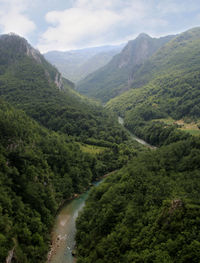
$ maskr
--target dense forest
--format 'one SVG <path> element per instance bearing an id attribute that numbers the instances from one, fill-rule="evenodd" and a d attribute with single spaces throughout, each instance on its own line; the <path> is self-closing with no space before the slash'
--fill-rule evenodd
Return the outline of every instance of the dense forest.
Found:
<path id="1" fill-rule="evenodd" d="M 0 261 L 4 262 L 9 250 L 15 246 L 15 250 L 16 262 L 42 262 L 46 255 L 48 250 L 48 234 L 53 221 L 53 218 L 59 206 L 63 200 L 69 198 L 76 192 L 82 192 L 89 184 L 94 174 L 96 162 L 94 157 L 81 152 L 79 145 L 72 142 L 64 136 L 59 135 L 40 126 L 34 121 L 27 117 L 24 112 L 14 109 L 5 102 L 0 101 L 0 146 L 1 152 L 0 156 L 1 160 L 0 173 L 1 188 L 0 195 L 0 210 L 1 216 L 0 227 L 1 231 L 0 246 Z"/>
<path id="2" fill-rule="evenodd" d="M 189 138 L 160 148 L 156 151 L 146 152 L 141 154 L 136 158 L 126 167 L 119 172 L 109 177 L 97 188 L 93 188 L 85 207 L 77 222 L 78 231 L 76 237 L 78 249 L 78 263 L 109 262 L 113 263 L 130 262 L 164 262 L 168 263 L 176 262 L 180 263 L 193 262 L 199 262 L 200 254 L 199 246 L 200 244 L 199 226 L 200 212 L 199 194 L 200 180 L 200 138 Z"/>
<path id="3" fill-rule="evenodd" d="M 0 183 L 1 187 L 0 196 L 0 261 L 4 262 L 9 250 L 15 247 L 15 258 L 16 262 L 43 262 L 47 254 L 49 246 L 49 235 L 56 212 L 64 200 L 71 198 L 76 193 L 81 193 L 89 187 L 90 183 L 106 173 L 122 167 L 131 157 L 137 154 L 137 146 L 133 144 L 131 150 L 129 142 L 117 145 L 118 144 L 110 144 L 109 147 L 97 147 L 98 152 L 94 153 L 90 150 L 89 145 L 78 142 L 75 142 L 74 138 L 46 129 L 30 118 L 22 110 L 17 110 L 1 100 L 0 105 L 0 157 L 1 161 L 0 170 Z"/>
<path id="4" fill-rule="evenodd" d="M 200 238 L 198 229 L 200 216 L 199 191 L 200 174 L 199 159 L 200 155 L 199 122 L 199 74 L 200 28 L 195 28 L 179 35 L 161 47 L 153 56 L 149 58 L 140 66 L 134 74 L 134 78 L 129 88 L 130 90 L 111 100 L 107 103 L 106 108 L 114 111 L 120 116 L 124 118 L 124 125 L 135 134 L 152 144 L 161 147 L 156 150 L 140 153 L 118 172 L 108 178 L 97 188 L 92 189 L 86 205 L 77 222 L 78 231 L 76 236 L 77 246 L 78 263 L 101 262 L 164 262 L 168 263 L 177 262 L 199 262 L 200 254 L 199 246 Z"/>
<path id="5" fill-rule="evenodd" d="M 189 131 L 198 134 L 200 107 L 199 85 L 200 81 L 199 77 L 200 61 L 199 55 L 200 47 L 200 28 L 195 28 L 180 34 L 165 45 L 139 68 L 132 84 L 132 89 L 113 99 L 107 103 L 107 109 L 111 109 L 124 117 L 125 122 L 125 126 L 137 135 L 147 140 L 153 144 L 159 145 L 163 144 L 157 136 L 159 128 L 166 135 L 166 129 L 170 131 L 178 128 L 177 121 L 181 119 L 183 123 L 196 123 L 196 131 Z M 169 126 L 168 119 L 172 118 L 172 122 Z M 154 134 L 149 130 L 155 129 Z"/>
<path id="6" fill-rule="evenodd" d="M 46 61 L 41 54 L 30 46 L 26 40 L 13 34 L 0 36 L 0 262 L 5 262 L 10 250 L 14 251 L 12 262 L 29 263 L 45 262 L 50 244 L 50 234 L 56 214 L 64 202 L 85 191 L 90 187 L 92 182 L 113 171 L 98 187 L 92 188 L 85 207 L 77 220 L 77 232 L 76 236 L 77 250 L 77 263 L 159 262 L 172 263 L 200 262 L 200 237 L 199 233 L 200 217 L 199 189 L 200 185 L 200 127 L 199 74 L 200 28 L 195 28 L 179 35 L 159 39 L 153 39 L 143 33 L 136 41 L 131 41 L 121 54 L 114 58 L 117 68 L 125 60 L 127 65 L 118 73 L 111 67 L 107 72 L 114 87 L 100 99 L 105 101 L 123 91 L 129 90 L 112 99 L 103 107 L 98 103 L 77 93 L 73 83 L 63 78 L 56 68 Z M 158 148 L 153 150 L 142 146 L 132 140 L 126 128 Z M 141 59 L 136 56 L 145 49 L 140 49 L 141 40 L 147 51 Z M 117 122 L 118 115 L 124 118 L 124 127 Z M 107 89 L 105 84 L 105 90 L 98 90 L 99 94 Z M 128 87 L 127 77 L 130 81 Z"/>
<path id="7" fill-rule="evenodd" d="M 16 107 L 22 109 L 29 115 L 46 127 L 53 130 L 62 132 L 68 135 L 75 136 L 82 141 L 87 141 L 89 137 L 92 142 L 97 144 L 106 145 L 106 141 L 111 143 L 115 142 L 120 143 L 127 139 L 125 134 L 116 121 L 116 117 L 108 115 L 102 107 L 95 104 L 77 94 L 70 86 L 69 81 L 63 80 L 60 88 L 55 85 L 55 78 L 60 73 L 39 54 L 23 39 L 15 35 L 13 36 L 5 36 L 0 39 L 0 58 L 1 64 L 0 85 L 0 94 L 2 98 L 11 103 Z M 27 52 L 33 53 L 35 57 L 27 56 Z"/>
<path id="8" fill-rule="evenodd" d="M 50 232 L 56 213 L 65 200 L 72 198 L 75 194 L 84 192 L 90 186 L 91 182 L 109 172 L 120 168 L 134 156 L 136 156 L 141 147 L 136 143 L 131 142 L 128 133 L 118 124 L 116 115 L 110 115 L 100 106 L 81 96 L 73 89 L 73 85 L 70 81 L 63 79 L 58 71 L 44 59 L 40 53 L 32 48 L 25 39 L 12 34 L 0 36 L 0 93 L 1 97 L 0 104 L 0 188 L 0 261 L 4 263 L 10 251 L 14 250 L 14 256 L 11 262 L 45 262 L 50 243 Z"/>

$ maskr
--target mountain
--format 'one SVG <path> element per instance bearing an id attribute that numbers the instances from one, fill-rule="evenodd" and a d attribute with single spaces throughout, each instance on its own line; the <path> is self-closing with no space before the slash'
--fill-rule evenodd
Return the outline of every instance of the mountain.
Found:
<path id="1" fill-rule="evenodd" d="M 112 144 L 115 140 L 120 142 L 121 138 L 117 135 L 124 132 L 117 123 L 116 119 L 112 119 L 103 108 L 92 103 L 87 99 L 77 93 L 72 87 L 72 83 L 68 80 L 64 80 L 56 68 L 46 61 L 42 55 L 38 51 L 31 47 L 25 39 L 15 35 L 4 35 L 0 37 L 0 94 L 3 99 L 17 107 L 24 110 L 28 115 L 36 120 L 44 126 L 55 131 L 60 131 L 70 136 L 76 137 L 77 140 L 86 141 L 91 141 L 102 144 L 110 143 Z M 113 129 L 112 137 L 109 135 L 111 130 L 109 129 Z M 126 137 L 125 133 L 122 137 Z M 116 129 L 114 132 L 114 126 Z"/>
<path id="2" fill-rule="evenodd" d="M 200 95 L 199 88 L 200 78 L 199 74 L 200 66 L 200 28 L 194 28 L 179 35 L 165 45 L 156 53 L 144 63 L 142 67 L 136 72 L 134 80 L 131 85 L 131 89 L 118 97 L 114 98 L 107 104 L 107 108 L 115 111 L 122 116 L 125 116 L 125 125 L 140 136 L 145 137 L 144 133 L 144 128 L 149 121 L 149 131 L 155 128 L 155 121 L 150 124 L 152 120 L 160 121 L 156 125 L 165 127 L 170 122 L 180 128 L 184 128 L 189 121 L 191 127 L 185 130 L 191 132 L 198 134 L 198 130 L 200 114 Z M 153 135 L 151 140 L 159 144 L 157 135 L 157 142 Z M 150 134 L 146 138 L 150 139 Z M 182 126 L 179 125 L 180 121 Z"/>
<path id="3" fill-rule="evenodd" d="M 88 187 L 92 177 L 95 173 L 95 166 L 100 164 L 95 157 L 87 153 L 82 152 L 78 143 L 75 143 L 65 136 L 48 130 L 29 117 L 21 110 L 14 108 L 0 98 L 0 206 L 0 262 L 6 262 L 6 258 L 9 254 L 13 255 L 12 262 L 25 262 L 30 263 L 45 262 L 50 242 L 50 233 L 55 216 L 58 209 L 64 200 L 73 197 L 74 193 L 81 192 Z M 8 253 L 12 251 L 15 253 Z"/>
<path id="4" fill-rule="evenodd" d="M 129 140 L 129 134 L 118 124 L 116 115 L 110 114 L 102 107 L 77 93 L 71 86 L 72 84 L 61 76 L 57 69 L 47 62 L 40 53 L 30 46 L 26 40 L 16 35 L 5 35 L 0 38 L 0 94 L 1 98 L 16 108 L 24 111 L 27 115 L 35 120 L 41 125 L 52 131 L 62 134 L 68 139 L 84 146 L 83 148 L 89 152 L 89 147 L 96 145 L 100 153 L 97 158 L 99 163 L 98 168 L 93 174 L 95 178 L 107 172 L 118 168 L 128 161 L 129 155 L 132 155 L 132 151 L 127 150 L 127 144 Z"/>
<path id="5" fill-rule="evenodd" d="M 63 88 L 62 77 L 55 67 L 54 67 L 44 59 L 42 55 L 36 49 L 32 48 L 30 44 L 24 39 L 12 33 L 8 35 L 1 35 L 0 38 L 0 59 L 1 57 L 0 66 L 0 72 L 1 74 L 5 73 L 5 71 L 17 61 L 19 60 L 21 61 L 26 59 L 24 58 L 28 58 L 34 60 L 37 65 L 41 66 L 45 72 L 46 80 L 47 78 L 49 83 L 55 83 L 59 90 Z"/>
<path id="6" fill-rule="evenodd" d="M 43 56 L 28 43 L 25 39 L 13 34 L 0 36 L 0 164 L 0 262 L 5 262 L 10 255 L 12 261 L 28 263 L 45 262 L 50 244 L 50 233 L 54 219 L 59 208 L 65 200 L 70 199 L 76 194 L 84 192 L 94 180 L 109 172 L 120 168 L 136 154 L 138 145 L 130 142 L 128 134 L 117 122 L 116 116 L 108 113 L 101 107 L 80 95 L 73 88 L 73 83 L 63 78 L 56 68 L 46 61 Z"/>
<path id="7" fill-rule="evenodd" d="M 76 83 L 94 71 L 107 64 L 111 60 L 113 56 L 120 52 L 124 45 L 123 44 L 116 46 L 103 46 L 99 47 L 87 48 L 79 50 L 65 51 L 66 52 L 58 51 L 51 51 L 44 54 L 44 57 L 51 63 L 57 67 L 64 77 Z"/>
<path id="8" fill-rule="evenodd" d="M 135 40 L 131 40 L 118 55 L 114 56 L 112 60 L 105 66 L 94 72 L 78 83 L 78 91 L 83 94 L 101 100 L 103 103 L 114 97 L 118 95 L 128 89 L 135 77 L 135 74 L 140 66 L 143 64 L 146 59 L 150 57 L 162 46 L 173 38 L 175 36 L 170 36 L 159 38 L 160 39 L 152 38 L 142 32 Z"/>
<path id="9" fill-rule="evenodd" d="M 77 221 L 77 230 L 76 239 L 77 249 L 76 253 L 77 257 L 77 263 L 88 263 L 99 262 L 103 263 L 148 262 L 164 262 L 168 263 L 177 262 L 181 263 L 192 262 L 198 262 L 200 255 L 200 238 L 198 230 L 200 213 L 199 192 L 200 182 L 199 178 L 200 172 L 200 138 L 193 138 L 169 145 L 153 151 L 149 151 L 139 155 L 129 163 L 129 165 L 108 178 L 96 188 L 92 190 L 84 208 Z"/>
<path id="10" fill-rule="evenodd" d="M 195 230 L 199 227 L 200 205 L 199 199 L 200 169 L 200 40 L 200 28 L 194 28 L 179 35 L 169 41 L 145 61 L 134 73 L 134 77 L 130 85 L 130 90 L 110 100 L 106 105 L 107 109 L 115 111 L 119 116 L 124 117 L 124 124 L 131 132 L 150 143 L 159 147 L 151 151 L 140 153 L 125 166 L 104 181 L 99 187 L 92 189 L 83 211 L 78 218 L 76 239 L 77 249 L 77 263 L 86 263 L 99 262 L 103 263 L 140 262 L 198 262 L 200 255 L 200 234 Z"/>

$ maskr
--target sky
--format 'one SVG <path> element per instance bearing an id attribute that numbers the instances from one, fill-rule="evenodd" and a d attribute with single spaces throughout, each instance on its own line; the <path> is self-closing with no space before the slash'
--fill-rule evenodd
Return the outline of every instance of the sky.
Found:
<path id="1" fill-rule="evenodd" d="M 136 38 L 139 33 L 146 33 L 153 37 L 158 37 L 183 32 L 194 27 L 200 26 L 200 4 L 199 0 L 0 0 L 0 34 L 8 33 L 12 32 L 26 38 L 32 45 L 43 53 L 52 50 L 61 50 L 61 51 L 112 44 L 113 45 L 127 42 L 129 40 Z"/>

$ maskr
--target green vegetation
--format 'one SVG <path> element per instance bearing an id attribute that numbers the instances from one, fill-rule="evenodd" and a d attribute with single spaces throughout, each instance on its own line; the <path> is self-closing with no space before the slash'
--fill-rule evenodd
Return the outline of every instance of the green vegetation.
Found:
<path id="1" fill-rule="evenodd" d="M 49 246 L 49 235 L 56 212 L 59 207 L 66 199 L 70 198 L 76 193 L 81 193 L 87 189 L 92 181 L 109 172 L 120 168 L 133 157 L 137 155 L 137 151 L 134 143 L 130 146 L 129 142 L 117 145 L 118 144 L 110 144 L 109 147 L 102 147 L 77 143 L 71 138 L 63 134 L 50 131 L 43 127 L 33 120 L 28 117 L 23 111 L 15 109 L 1 100 L 0 103 L 0 233 L 0 262 L 4 262 L 9 250 L 15 247 L 14 251 L 16 262 L 20 262 L 29 263 L 44 262 L 46 257 Z"/>
<path id="2" fill-rule="evenodd" d="M 101 153 L 107 149 L 106 147 L 102 147 L 93 145 L 81 144 L 80 143 L 80 148 L 83 152 L 90 153 L 96 155 L 100 153 Z"/>
<path id="3" fill-rule="evenodd" d="M 94 144 L 102 146 L 110 146 L 114 143 L 121 143 L 127 139 L 127 135 L 118 124 L 114 115 L 112 116 L 105 111 L 102 107 L 92 103 L 75 92 L 70 86 L 71 84 L 66 80 L 63 81 L 62 91 L 54 83 L 55 77 L 58 73 L 56 69 L 46 62 L 42 56 L 38 55 L 37 59 L 27 55 L 27 42 L 23 39 L 17 36 L 8 36 L 4 38 L 0 38 L 0 45 L 1 49 L 0 56 L 0 61 L 8 60 L 7 64 L 2 62 L 2 73 L 0 76 L 0 94 L 2 98 L 11 103 L 16 107 L 22 109 L 30 116 L 47 128 L 64 133 L 70 136 L 76 137 L 76 140 L 90 144 Z M 29 49 L 35 51 L 28 46 Z M 52 75 L 52 79 L 48 77 Z M 10 48 L 7 43 L 10 43 Z"/>
<path id="4" fill-rule="evenodd" d="M 49 236 L 55 215 L 60 205 L 67 199 L 73 197 L 75 193 L 83 193 L 93 181 L 107 173 L 120 168 L 136 155 L 139 148 L 136 143 L 129 143 L 129 137 L 125 130 L 118 124 L 116 116 L 108 114 L 103 108 L 76 93 L 71 82 L 61 78 L 59 72 L 53 67 L 35 50 L 23 39 L 15 35 L 5 35 L 0 37 L 0 93 L 1 97 L 0 104 L 0 262 L 4 262 L 10 250 L 14 248 L 14 255 L 13 262 L 33 263 L 40 262 L 45 262 L 50 243 Z"/>
<path id="5" fill-rule="evenodd" d="M 151 139 L 151 136 L 163 136 L 159 133 L 162 132 L 166 135 L 166 131 L 174 130 L 178 134 L 183 130 L 196 135 L 200 132 L 194 127 L 191 129 L 182 127 L 180 131 L 175 130 L 179 126 L 175 124 L 171 125 L 167 124 L 167 128 L 162 119 L 170 118 L 177 120 L 183 119 L 198 123 L 200 116 L 200 91 L 199 86 L 200 80 L 199 76 L 200 64 L 199 51 L 200 53 L 200 29 L 196 28 L 181 34 L 166 44 L 161 49 L 145 62 L 143 66 L 138 69 L 132 84 L 132 89 L 113 99 L 107 103 L 107 108 L 113 110 L 125 118 L 125 126 L 137 135 L 147 139 L 148 142 L 158 144 L 156 145 L 168 144 L 168 142 L 165 143 L 163 139 L 159 140 Z M 158 132 L 158 127 L 160 131 Z"/>
<path id="6" fill-rule="evenodd" d="M 199 126 L 198 122 L 196 123 L 192 121 L 189 121 L 188 123 L 187 118 L 184 122 L 184 120 L 175 120 L 171 118 L 168 118 L 164 119 L 159 119 L 154 121 L 159 121 L 164 123 L 168 125 L 174 125 L 179 129 L 183 131 L 187 132 L 192 135 L 197 136 L 199 136 L 200 134 L 200 130 L 198 126 Z"/>
<path id="7" fill-rule="evenodd" d="M 167 42 L 173 38 L 173 36 L 169 36 L 157 39 L 152 38 L 145 34 L 140 34 L 135 40 L 129 41 L 125 47 L 120 54 L 116 55 L 108 64 L 96 71 L 89 75 L 83 80 L 78 83 L 78 91 L 83 94 L 94 98 L 98 99 L 103 102 L 106 102 L 110 99 L 120 94 L 129 88 L 131 82 L 135 79 L 135 75 L 139 67 L 141 67 L 146 59 L 150 57 L 162 46 Z"/>
<path id="8" fill-rule="evenodd" d="M 124 125 L 137 136 L 154 145 L 161 146 L 159 150 L 142 152 L 131 160 L 127 166 L 108 178 L 97 188 L 92 190 L 85 207 L 77 222 L 78 231 L 76 236 L 77 244 L 78 263 L 89 263 L 95 262 L 99 263 L 144 262 L 159 262 L 174 263 L 199 262 L 200 254 L 199 246 L 200 242 L 199 228 L 200 208 L 199 198 L 200 168 L 200 136 L 191 136 L 199 134 L 200 104 L 199 74 L 200 66 L 200 28 L 195 28 L 184 33 L 169 42 L 137 69 L 132 84 L 132 89 L 109 101 L 106 107 L 124 118 Z"/>
<path id="9" fill-rule="evenodd" d="M 180 35 L 162 47 L 158 52 L 151 56 L 158 47 L 150 44 L 148 53 L 135 64 L 133 75 L 132 89 L 107 103 L 106 108 L 116 112 L 112 114 L 100 106 L 77 94 L 70 81 L 62 79 L 58 71 L 53 67 L 23 39 L 14 35 L 0 37 L 0 124 L 0 261 L 4 263 L 9 251 L 14 248 L 14 262 L 33 263 L 45 261 L 50 241 L 49 236 L 55 214 L 60 205 L 67 199 L 86 190 L 92 181 L 109 172 L 121 169 L 108 177 L 100 186 L 92 190 L 84 210 L 77 222 L 78 231 L 76 236 L 77 242 L 78 263 L 157 262 L 176 263 L 199 262 L 200 254 L 199 244 L 200 210 L 199 196 L 200 180 L 200 138 L 189 133 L 199 133 L 200 105 L 199 73 L 200 29 L 196 28 Z M 142 151 L 138 143 L 129 141 L 129 134 L 117 122 L 117 114 L 123 117 L 125 126 L 135 134 L 152 144 L 163 147 L 153 151 L 146 149 Z M 130 68 L 124 66 L 108 96 L 104 94 L 108 86 L 98 96 L 105 101 L 119 91 L 119 84 L 124 89 L 125 75 L 121 74 Z M 134 53 L 142 42 L 138 39 L 135 43 L 129 43 L 128 48 L 123 50 L 128 55 L 132 44 Z M 152 39 L 142 34 L 145 44 Z M 114 61 L 123 62 L 124 57 L 115 57 Z M 110 69 L 109 73 L 112 80 L 115 76 Z M 119 79 L 123 82 L 116 84 Z M 160 40 L 164 44 L 165 38 Z"/>
<path id="10" fill-rule="evenodd" d="M 14 109 L 1 100 L 0 105 L 0 189 L 0 262 L 5 262 L 5 258 L 8 254 L 8 250 L 13 248 L 16 243 L 15 254 L 16 262 L 44 262 L 47 253 L 49 244 L 49 232 L 52 225 L 55 214 L 60 204 L 66 199 L 71 197 L 74 193 L 83 191 L 88 186 L 96 172 L 97 160 L 92 155 L 81 153 L 79 145 L 72 142 L 63 135 L 48 131 L 26 116 L 24 112 Z"/>
<path id="11" fill-rule="evenodd" d="M 78 263 L 91 263 L 96 262 L 100 263 L 143 262 L 164 262 L 169 263 L 175 262 L 179 263 L 194 262 L 199 262 L 200 253 L 199 249 L 200 237 L 198 229 L 200 226 L 200 205 L 199 201 L 200 173 L 200 138 L 190 138 L 161 148 L 155 151 L 146 152 L 141 154 L 136 158 L 125 168 L 106 179 L 99 187 L 92 189 L 89 198 L 83 211 L 78 219 L 77 224 L 78 231 L 76 236 L 77 244 Z"/>

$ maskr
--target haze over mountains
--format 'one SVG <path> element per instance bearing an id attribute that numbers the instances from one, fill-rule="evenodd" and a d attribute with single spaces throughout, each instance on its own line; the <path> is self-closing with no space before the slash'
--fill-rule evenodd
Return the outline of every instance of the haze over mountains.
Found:
<path id="1" fill-rule="evenodd" d="M 57 210 L 64 200 L 70 198 L 76 193 L 84 191 L 92 181 L 105 173 L 120 168 L 135 152 L 127 149 L 128 135 L 117 122 L 116 118 L 106 112 L 102 107 L 98 106 L 74 91 L 72 83 L 62 77 L 56 68 L 46 61 L 44 57 L 24 39 L 14 34 L 0 36 L 0 140 L 0 232 L 0 262 L 5 262 L 11 250 L 12 259 L 18 262 L 45 262 L 50 243 L 49 236 L 55 214 Z M 120 151 L 115 152 L 119 147 Z"/>
<path id="2" fill-rule="evenodd" d="M 200 219 L 200 51 L 200 28 L 194 28 L 175 36 L 169 36 L 156 39 L 143 33 L 129 43 L 104 66 L 92 73 L 79 83 L 78 90 L 103 103 L 104 107 L 92 100 L 78 93 L 71 81 L 62 77 L 58 70 L 53 66 L 23 38 L 13 34 L 0 36 L 0 225 L 0 262 L 5 262 L 8 255 L 12 255 L 12 262 L 34 263 L 45 262 L 50 245 L 50 234 L 56 213 L 64 201 L 87 190 L 93 181 L 108 173 L 112 172 L 99 187 L 92 189 L 86 205 L 77 222 L 77 263 L 121 263 L 158 262 L 175 263 L 199 262 L 200 254 Z M 103 53 L 100 47 L 100 53 L 96 54 L 97 50 L 77 51 L 71 61 L 76 67 L 83 58 L 83 65 L 90 65 Z M 139 145 L 131 139 L 130 131 L 158 148 L 150 149 Z M 124 128 L 117 123 L 118 115 L 124 118 Z M 68 58 L 73 54 L 66 53 Z"/>
<path id="3" fill-rule="evenodd" d="M 130 90 L 108 102 L 107 108 L 114 110 L 119 114 L 126 117 L 125 122 L 128 126 L 136 132 L 138 125 L 135 124 L 136 121 L 149 121 L 153 119 L 158 119 L 164 117 L 171 117 L 174 119 L 189 118 L 193 120 L 199 119 L 200 107 L 199 79 L 200 61 L 199 52 L 200 54 L 200 28 L 194 28 L 183 33 L 177 36 L 165 45 L 142 65 L 135 74 L 135 78 L 131 84 Z"/>
<path id="4" fill-rule="evenodd" d="M 199 225 L 198 218 L 200 214 L 200 206 L 199 201 L 200 191 L 196 187 L 200 182 L 200 141 L 199 137 L 200 111 L 200 28 L 194 28 L 176 36 L 161 47 L 151 56 L 142 61 L 143 63 L 137 66 L 129 86 L 129 90 L 120 95 L 116 93 L 111 96 L 109 92 L 119 88 L 116 78 L 113 78 L 114 85 L 109 87 L 104 83 L 104 77 L 110 68 L 99 70 L 86 79 L 83 87 L 88 94 L 103 101 L 107 101 L 106 108 L 114 111 L 125 119 L 125 126 L 136 135 L 146 140 L 150 143 L 162 147 L 154 152 L 140 154 L 119 172 L 92 191 L 86 206 L 77 223 L 78 263 L 104 262 L 108 263 L 135 262 L 165 262 L 175 263 L 198 262 L 200 255 L 197 245 L 200 241 L 199 232 L 193 231 Z M 121 86 L 121 90 L 127 86 L 127 77 Z M 87 91 L 86 82 L 90 85 Z M 112 96 L 116 97 L 108 101 Z M 115 75 L 111 74 L 111 78 Z"/>
<path id="5" fill-rule="evenodd" d="M 86 49 L 68 51 L 64 52 L 60 51 L 51 51 L 44 54 L 44 57 L 50 62 L 57 67 L 59 71 L 63 74 L 63 76 L 72 81 L 76 83 L 94 71 L 102 67 L 108 63 L 112 58 L 115 54 L 119 53 L 124 46 L 123 44 L 116 46 L 104 46 L 89 48 L 84 48 Z"/>
<path id="6" fill-rule="evenodd" d="M 103 102 L 105 102 L 114 97 L 118 95 L 124 91 L 128 89 L 131 83 L 135 77 L 135 73 L 138 69 L 144 62 L 148 58 L 152 56 L 160 47 L 172 39 L 175 36 L 169 36 L 157 39 L 156 38 L 152 38 L 146 34 L 141 34 L 134 40 L 129 41 L 122 51 L 117 55 L 105 66 L 94 72 L 78 83 L 78 91 L 88 96 L 99 99 Z"/>

